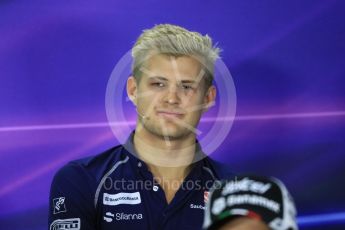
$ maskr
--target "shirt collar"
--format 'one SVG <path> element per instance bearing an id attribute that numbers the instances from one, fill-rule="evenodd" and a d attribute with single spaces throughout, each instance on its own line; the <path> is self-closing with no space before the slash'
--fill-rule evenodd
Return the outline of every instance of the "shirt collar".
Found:
<path id="1" fill-rule="evenodd" d="M 125 151 L 129 158 L 129 160 L 133 166 L 139 170 L 148 170 L 148 168 L 145 162 L 139 158 L 134 146 L 134 137 L 135 131 L 132 131 L 132 132 L 125 143 L 123 145 L 125 149 Z M 194 155 L 193 164 L 192 162 L 193 167 L 191 171 L 192 174 L 197 173 L 198 176 L 201 173 L 202 167 L 204 164 L 204 159 L 207 158 L 206 154 L 203 152 L 200 144 L 197 139 L 196 142 L 196 150 Z"/>

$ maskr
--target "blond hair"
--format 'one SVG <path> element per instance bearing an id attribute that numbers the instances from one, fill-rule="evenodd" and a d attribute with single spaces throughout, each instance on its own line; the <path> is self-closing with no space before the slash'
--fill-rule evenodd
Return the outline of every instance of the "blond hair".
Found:
<path id="1" fill-rule="evenodd" d="M 203 60 L 202 63 L 204 66 L 206 86 L 212 85 L 214 72 L 214 66 L 215 62 L 219 57 L 220 49 L 217 47 L 212 45 L 212 39 L 206 34 L 204 36 L 197 32 L 190 31 L 179 26 L 168 24 L 159 24 L 148 30 L 144 30 L 137 40 L 132 49 L 133 64 L 132 65 L 132 75 L 138 79 L 142 75 L 141 68 L 148 56 L 149 52 L 154 51 L 152 52 L 176 56 L 184 55 L 189 56 L 196 56 Z"/>

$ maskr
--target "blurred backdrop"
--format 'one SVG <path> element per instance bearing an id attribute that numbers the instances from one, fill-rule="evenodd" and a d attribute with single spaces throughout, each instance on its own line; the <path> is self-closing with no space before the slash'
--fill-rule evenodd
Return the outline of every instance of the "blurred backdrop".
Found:
<path id="1" fill-rule="evenodd" d="M 55 172 L 70 160 L 96 154 L 118 143 L 107 123 L 105 108 L 105 92 L 109 77 L 115 65 L 132 46 L 142 30 L 161 23 L 173 23 L 211 36 L 223 50 L 222 59 L 231 72 L 236 89 L 237 99 L 236 119 L 229 134 L 222 144 L 211 156 L 229 164 L 234 171 L 276 176 L 285 183 L 295 199 L 298 209 L 298 220 L 301 229 L 345 229 L 345 223 L 345 2 L 340 0 L 301 0 L 284 1 L 280 0 L 216 1 L 179 0 L 171 1 L 122 1 L 116 0 L 94 1 L 82 0 L 38 1 L 1 0 L 0 6 L 0 229 L 47 229 L 48 198 L 50 183 Z M 135 111 L 130 103 L 124 104 L 129 123 L 135 121 Z M 202 120 L 201 127 L 208 125 Z M 212 113 L 205 115 L 212 117 Z"/>

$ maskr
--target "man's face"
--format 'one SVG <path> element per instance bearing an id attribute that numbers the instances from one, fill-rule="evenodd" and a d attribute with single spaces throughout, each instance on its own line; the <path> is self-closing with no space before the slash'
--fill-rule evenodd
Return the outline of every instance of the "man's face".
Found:
<path id="1" fill-rule="evenodd" d="M 141 70 L 142 74 L 139 82 L 134 80 L 136 89 L 133 92 L 136 98 L 137 111 L 142 116 L 138 116 L 140 124 L 144 129 L 152 134 L 165 138 L 176 139 L 184 138 L 188 135 L 199 133 L 196 128 L 201 116 L 207 105 L 213 102 L 215 97 L 215 88 L 212 86 L 206 90 L 203 68 L 199 61 L 192 57 L 188 56 L 181 56 L 177 57 L 160 54 L 156 54 L 147 59 Z"/>

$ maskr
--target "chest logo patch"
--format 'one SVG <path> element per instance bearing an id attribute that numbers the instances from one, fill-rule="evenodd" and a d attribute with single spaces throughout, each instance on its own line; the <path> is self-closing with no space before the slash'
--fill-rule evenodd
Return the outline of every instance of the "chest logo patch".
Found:
<path id="1" fill-rule="evenodd" d="M 72 218 L 68 219 L 58 219 L 51 223 L 50 228 L 48 229 L 53 230 L 80 230 L 81 226 L 81 223 L 80 218 Z"/>
<path id="2" fill-rule="evenodd" d="M 65 201 L 65 197 L 60 197 L 58 198 L 54 198 L 53 201 L 53 208 L 54 206 L 53 214 L 61 213 L 62 212 L 66 212 L 67 210 L 66 211 Z"/>
<path id="3" fill-rule="evenodd" d="M 116 206 L 114 205 L 126 204 L 133 205 L 140 204 L 141 202 L 141 197 L 139 192 L 135 192 L 133 193 L 122 193 L 112 194 L 104 193 L 103 196 L 103 204 L 105 205 Z"/>
<path id="4" fill-rule="evenodd" d="M 209 199 L 209 191 L 204 191 L 204 203 L 207 203 Z"/>

